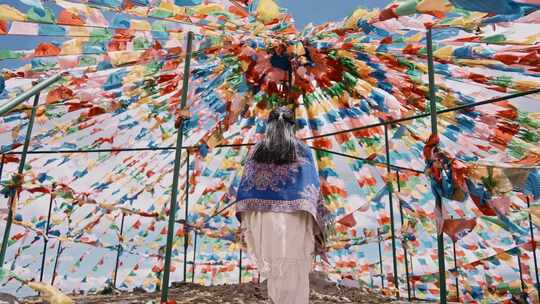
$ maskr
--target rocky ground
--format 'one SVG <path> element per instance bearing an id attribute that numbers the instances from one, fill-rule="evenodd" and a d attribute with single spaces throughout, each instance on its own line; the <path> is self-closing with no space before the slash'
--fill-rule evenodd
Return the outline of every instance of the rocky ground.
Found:
<path id="1" fill-rule="evenodd" d="M 170 303 L 182 303 L 213 304 L 217 303 L 242 304 L 271 304 L 266 295 L 266 284 L 256 284 L 250 283 L 238 285 L 230 285 L 207 287 L 189 283 L 175 283 L 169 294 Z M 404 302 L 396 301 L 382 295 L 379 289 L 371 290 L 365 287 L 357 288 L 337 287 L 336 284 L 330 283 L 323 279 L 311 276 L 311 304 L 344 303 L 406 303 Z M 75 303 L 87 304 L 102 303 L 131 304 L 138 303 L 159 303 L 159 294 L 139 292 L 121 293 L 116 292 L 112 295 L 89 295 L 72 297 Z M 24 303 L 33 304 L 41 302 L 37 299 L 27 299 Z"/>

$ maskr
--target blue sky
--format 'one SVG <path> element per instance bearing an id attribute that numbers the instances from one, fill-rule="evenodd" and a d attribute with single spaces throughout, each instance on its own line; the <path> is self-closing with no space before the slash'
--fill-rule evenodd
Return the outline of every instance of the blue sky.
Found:
<path id="1" fill-rule="evenodd" d="M 351 13 L 358 7 L 373 8 L 385 6 L 392 1 L 388 0 L 306 0 L 276 0 L 281 6 L 287 8 L 291 13 L 295 19 L 298 28 L 301 29 L 310 22 L 317 24 L 323 23 L 327 21 L 331 21 L 340 20 L 347 16 Z"/>

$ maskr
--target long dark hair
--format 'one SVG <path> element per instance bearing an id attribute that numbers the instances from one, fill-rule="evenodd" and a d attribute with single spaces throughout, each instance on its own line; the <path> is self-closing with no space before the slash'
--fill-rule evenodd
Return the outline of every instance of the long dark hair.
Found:
<path id="1" fill-rule="evenodd" d="M 261 163 L 274 164 L 282 165 L 294 162 L 297 158 L 297 153 L 296 148 L 297 140 L 294 134 L 294 116 L 292 110 L 286 107 L 280 107 L 271 111 L 267 122 L 265 137 L 262 141 L 255 146 L 255 150 L 252 157 L 254 161 Z"/>

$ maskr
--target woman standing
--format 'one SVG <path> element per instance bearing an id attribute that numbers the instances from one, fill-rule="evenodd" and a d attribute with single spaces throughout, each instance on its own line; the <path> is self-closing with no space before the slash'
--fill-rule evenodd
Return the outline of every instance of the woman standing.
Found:
<path id="1" fill-rule="evenodd" d="M 309 304 L 309 276 L 314 256 L 319 254 L 325 259 L 324 253 L 326 236 L 325 227 L 330 218 L 323 205 L 318 174 L 310 149 L 294 136 L 294 119 L 292 111 L 284 106 L 271 111 L 267 122 L 265 138 L 253 148 L 248 157 L 237 193 L 236 213 L 241 222 L 242 236 L 247 246 L 248 253 L 253 257 L 262 276 L 268 279 L 268 295 L 275 304 Z"/>

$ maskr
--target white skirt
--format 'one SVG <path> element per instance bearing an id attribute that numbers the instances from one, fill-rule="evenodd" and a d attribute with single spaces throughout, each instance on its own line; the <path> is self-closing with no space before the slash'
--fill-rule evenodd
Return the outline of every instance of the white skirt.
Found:
<path id="1" fill-rule="evenodd" d="M 293 213 L 286 213 L 249 211 L 241 214 L 244 237 L 248 252 L 254 260 L 263 278 L 267 278 L 268 295 L 274 304 L 309 304 L 309 274 L 311 270 L 315 245 L 314 232 L 314 219 L 309 213 L 301 211 Z"/>

